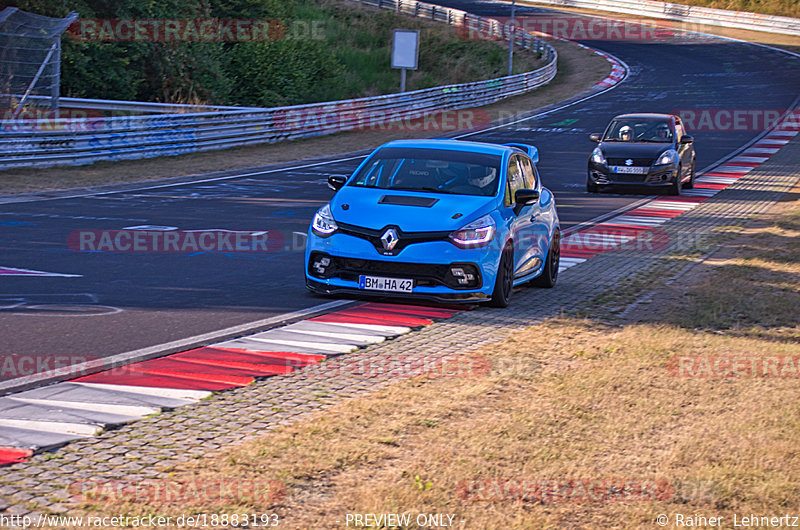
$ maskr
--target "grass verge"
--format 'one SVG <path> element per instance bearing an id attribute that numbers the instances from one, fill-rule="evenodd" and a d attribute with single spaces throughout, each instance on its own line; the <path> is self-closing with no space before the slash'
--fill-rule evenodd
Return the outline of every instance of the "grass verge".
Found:
<path id="1" fill-rule="evenodd" d="M 349 514 L 408 514 L 412 519 L 396 527 L 419 527 L 418 514 L 452 515 L 453 526 L 464 528 L 653 528 L 658 517 L 667 517 L 667 527 L 706 526 L 712 517 L 729 529 L 750 515 L 773 517 L 800 513 L 800 403 L 796 398 L 800 367 L 800 261 L 798 188 L 681 281 L 658 292 L 648 308 L 641 308 L 627 320 L 556 318 L 523 330 L 474 354 L 486 357 L 493 368 L 485 377 L 408 379 L 273 431 L 215 457 L 196 461 L 171 469 L 168 480 L 179 482 L 280 484 L 281 494 L 260 502 L 120 502 L 86 504 L 86 513 L 161 514 L 273 512 L 279 515 L 282 527 L 328 528 L 345 526 Z M 709 371 L 698 370 L 698 358 L 709 361 Z M 762 371 L 771 358 L 781 369 Z"/>

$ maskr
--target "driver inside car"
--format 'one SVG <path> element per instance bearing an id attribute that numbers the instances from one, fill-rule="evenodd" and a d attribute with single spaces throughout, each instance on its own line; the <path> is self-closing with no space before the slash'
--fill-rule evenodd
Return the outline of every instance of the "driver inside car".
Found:
<path id="1" fill-rule="evenodd" d="M 496 177 L 497 171 L 495 168 L 476 166 L 470 168 L 468 181 L 471 186 L 479 189 L 487 195 L 491 195 L 494 191 L 494 182 Z"/>
<path id="2" fill-rule="evenodd" d="M 623 141 L 631 141 L 633 138 L 633 129 L 627 125 L 620 128 L 619 133 L 619 139 Z"/>
<path id="3" fill-rule="evenodd" d="M 671 137 L 669 126 L 665 123 L 660 124 L 656 130 L 656 137 L 658 140 L 669 141 Z"/>

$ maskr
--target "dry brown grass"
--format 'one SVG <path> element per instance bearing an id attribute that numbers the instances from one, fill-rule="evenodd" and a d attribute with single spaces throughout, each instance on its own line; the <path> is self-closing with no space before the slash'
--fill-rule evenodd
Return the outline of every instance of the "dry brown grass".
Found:
<path id="1" fill-rule="evenodd" d="M 654 300 L 668 314 L 709 315 L 704 329 L 695 329 L 678 318 L 664 324 L 655 313 L 650 321 L 630 324 L 565 318 L 554 319 L 517 332 L 477 353 L 489 359 L 494 370 L 485 377 L 406 380 L 275 431 L 217 457 L 174 468 L 170 480 L 231 481 L 278 480 L 287 486 L 287 498 L 271 503 L 103 504 L 88 512 L 181 514 L 191 511 L 247 512 L 275 510 L 286 528 L 332 528 L 344 526 L 347 513 L 411 513 L 454 514 L 457 528 L 654 528 L 657 515 L 722 517 L 726 528 L 733 527 L 733 516 L 798 514 L 800 510 L 800 403 L 797 399 L 797 378 L 730 377 L 726 378 L 677 377 L 669 370 L 670 360 L 680 355 L 735 356 L 800 356 L 797 340 L 765 340 L 762 333 L 742 333 L 719 310 L 733 291 L 747 285 L 763 332 L 780 328 L 787 335 L 797 333 L 791 322 L 783 322 L 784 304 L 762 302 L 786 287 L 788 273 L 796 274 L 799 256 L 796 238 L 800 206 L 796 200 L 729 246 L 730 260 L 741 260 L 767 276 L 754 282 L 717 267 L 696 280 L 688 300 Z M 480 479 L 575 480 L 604 479 L 655 481 L 665 487 L 657 499 L 594 502 L 480 499 L 464 495 L 465 480 Z M 796 239 L 776 253 L 766 235 Z"/>
<path id="2" fill-rule="evenodd" d="M 120 183 L 154 180 L 177 176 L 196 175 L 212 172 L 256 167 L 271 164 L 375 148 L 385 142 L 396 139 L 440 136 L 449 132 L 392 129 L 386 130 L 350 132 L 321 137 L 170 157 L 163 157 L 141 160 L 99 163 L 88 166 L 35 169 L 14 169 L 0 172 L 0 195 Z M 505 100 L 482 108 L 493 120 L 506 119 L 511 115 L 530 111 L 563 100 L 588 89 L 611 71 L 608 62 L 600 56 L 570 43 L 553 43 L 559 53 L 559 74 L 551 83 L 530 93 Z"/>

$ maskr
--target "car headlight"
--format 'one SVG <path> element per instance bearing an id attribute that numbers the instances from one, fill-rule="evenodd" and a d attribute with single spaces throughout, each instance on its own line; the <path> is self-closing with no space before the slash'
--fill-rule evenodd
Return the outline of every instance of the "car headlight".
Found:
<path id="1" fill-rule="evenodd" d="M 488 245 L 492 240 L 496 231 L 496 224 L 492 216 L 488 214 L 468 224 L 462 228 L 450 234 L 450 238 L 453 243 L 460 248 L 474 248 Z"/>
<path id="2" fill-rule="evenodd" d="M 332 215 L 330 204 L 326 204 L 317 211 L 314 216 L 312 222 L 312 231 L 317 235 L 323 237 L 331 236 L 338 228 Z"/>
<path id="3" fill-rule="evenodd" d="M 670 149 L 661 154 L 657 159 L 654 165 L 665 165 L 677 163 L 678 159 L 678 153 L 674 150 Z"/>
<path id="4" fill-rule="evenodd" d="M 599 146 L 592 151 L 591 159 L 594 163 L 598 164 L 605 165 L 607 162 L 602 151 Z"/>

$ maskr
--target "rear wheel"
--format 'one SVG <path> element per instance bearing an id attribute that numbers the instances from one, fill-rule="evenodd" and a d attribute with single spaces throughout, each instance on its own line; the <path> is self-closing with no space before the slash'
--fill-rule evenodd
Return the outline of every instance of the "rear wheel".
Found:
<path id="1" fill-rule="evenodd" d="M 489 305 L 493 307 L 507 307 L 509 303 L 511 295 L 513 282 L 513 247 L 509 244 L 503 250 L 500 261 L 496 278 L 495 285 Z"/>
<path id="2" fill-rule="evenodd" d="M 560 230 L 555 230 L 546 259 L 545 267 L 541 275 L 532 280 L 531 284 L 537 287 L 550 288 L 554 287 L 557 280 L 560 261 Z"/>
<path id="3" fill-rule="evenodd" d="M 686 189 L 694 189 L 695 177 L 696 170 L 695 166 L 695 162 L 693 159 L 690 174 L 690 178 L 688 182 L 683 184 L 683 188 Z"/>

